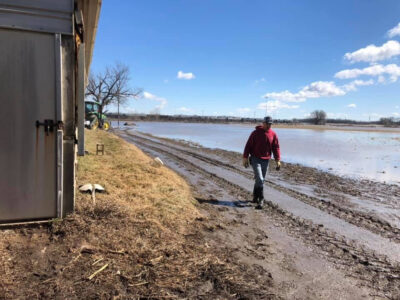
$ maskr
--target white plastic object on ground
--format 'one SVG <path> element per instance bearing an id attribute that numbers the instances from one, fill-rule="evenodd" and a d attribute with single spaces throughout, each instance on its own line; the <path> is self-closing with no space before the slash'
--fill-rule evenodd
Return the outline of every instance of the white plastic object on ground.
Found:
<path id="1" fill-rule="evenodd" d="M 158 157 L 156 157 L 155 159 L 154 157 L 154 162 L 155 160 L 156 164 L 161 166 L 164 165 L 164 164 L 160 158 Z"/>
<path id="2" fill-rule="evenodd" d="M 89 183 L 89 184 L 82 185 L 79 189 L 79 191 L 84 192 L 92 192 L 93 188 L 93 185 Z"/>
<path id="3" fill-rule="evenodd" d="M 93 186 L 96 191 L 99 192 L 104 192 L 105 190 L 105 188 L 98 184 L 94 184 Z"/>

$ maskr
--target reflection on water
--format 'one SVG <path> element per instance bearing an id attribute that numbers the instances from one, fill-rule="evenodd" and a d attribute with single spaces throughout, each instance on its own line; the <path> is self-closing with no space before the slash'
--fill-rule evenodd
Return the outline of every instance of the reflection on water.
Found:
<path id="1" fill-rule="evenodd" d="M 394 183 L 400 183 L 400 143 L 399 134 L 393 133 L 360 132 L 300 129 L 286 129 L 276 128 L 275 130 L 279 137 L 283 161 L 297 163 L 330 171 L 340 175 L 355 177 L 361 177 Z M 248 137 L 254 127 L 243 125 L 210 124 L 182 123 L 143 122 L 137 122 L 136 130 L 162 137 L 188 140 L 210 148 L 218 148 L 235 151 L 242 152 Z"/>

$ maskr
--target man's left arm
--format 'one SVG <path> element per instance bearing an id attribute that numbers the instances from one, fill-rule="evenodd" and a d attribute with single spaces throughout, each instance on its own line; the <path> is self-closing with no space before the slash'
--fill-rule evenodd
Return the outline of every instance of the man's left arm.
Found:
<path id="1" fill-rule="evenodd" d="M 280 147 L 278 138 L 276 134 L 274 134 L 274 137 L 272 145 L 272 149 L 275 161 L 276 161 L 277 167 L 276 169 L 279 170 L 281 166 L 280 159 Z"/>

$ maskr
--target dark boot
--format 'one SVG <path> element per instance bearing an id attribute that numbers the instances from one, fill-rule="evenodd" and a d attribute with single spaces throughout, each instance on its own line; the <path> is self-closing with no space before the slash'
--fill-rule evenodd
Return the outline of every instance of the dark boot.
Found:
<path id="1" fill-rule="evenodd" d="M 258 195 L 259 195 L 257 203 L 258 203 L 256 207 L 256 209 L 262 209 L 264 205 L 264 199 L 263 186 L 259 188 L 258 189 Z"/>
<path id="2" fill-rule="evenodd" d="M 258 188 L 255 186 L 254 185 L 253 192 L 253 198 L 252 202 L 254 203 L 258 203 L 259 193 L 259 188 Z"/>

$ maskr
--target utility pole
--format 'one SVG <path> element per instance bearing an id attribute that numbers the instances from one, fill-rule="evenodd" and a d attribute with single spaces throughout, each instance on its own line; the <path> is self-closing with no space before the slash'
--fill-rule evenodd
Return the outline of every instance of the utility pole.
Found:
<path id="1" fill-rule="evenodd" d="M 118 94 L 117 101 L 117 105 L 118 109 L 117 107 L 118 113 L 118 128 L 120 128 L 120 98 Z"/>

